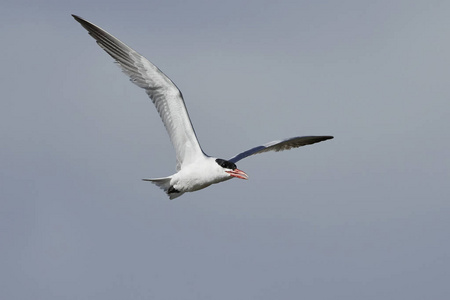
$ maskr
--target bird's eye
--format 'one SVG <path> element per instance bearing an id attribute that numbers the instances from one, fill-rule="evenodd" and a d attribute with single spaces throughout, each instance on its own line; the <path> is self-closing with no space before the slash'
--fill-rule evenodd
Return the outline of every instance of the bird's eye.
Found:
<path id="1" fill-rule="evenodd" d="M 227 161 L 223 159 L 216 159 L 216 163 L 220 165 L 221 167 L 229 169 L 234 170 L 237 168 L 235 164 L 229 161 Z"/>

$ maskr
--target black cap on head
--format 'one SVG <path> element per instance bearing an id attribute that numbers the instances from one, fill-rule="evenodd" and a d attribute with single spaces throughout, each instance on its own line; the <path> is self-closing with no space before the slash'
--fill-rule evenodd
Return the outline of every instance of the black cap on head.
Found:
<path id="1" fill-rule="evenodd" d="M 219 158 L 215 160 L 217 164 L 219 164 L 221 167 L 233 170 L 237 169 L 237 166 L 232 162 L 222 159 L 219 159 Z"/>

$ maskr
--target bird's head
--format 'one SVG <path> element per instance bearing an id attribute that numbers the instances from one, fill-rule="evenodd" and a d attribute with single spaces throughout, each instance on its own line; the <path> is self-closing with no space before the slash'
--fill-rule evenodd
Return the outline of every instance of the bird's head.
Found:
<path id="1" fill-rule="evenodd" d="M 218 158 L 215 160 L 218 165 L 224 169 L 224 172 L 228 173 L 230 177 L 235 177 L 241 179 L 248 179 L 248 175 L 244 172 L 241 170 L 237 169 L 237 167 L 234 163 L 223 159 Z"/>

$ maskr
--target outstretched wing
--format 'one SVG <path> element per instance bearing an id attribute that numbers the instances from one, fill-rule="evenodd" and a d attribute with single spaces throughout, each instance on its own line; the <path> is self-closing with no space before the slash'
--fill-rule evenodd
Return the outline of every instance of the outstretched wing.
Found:
<path id="1" fill-rule="evenodd" d="M 195 160 L 198 156 L 203 154 L 192 125 L 181 93 L 174 83 L 161 71 L 154 65 L 144 57 L 110 34 L 97 26 L 77 16 L 72 15 L 89 33 L 97 42 L 99 46 L 105 50 L 110 56 L 114 58 L 123 71 L 130 77 L 131 82 L 144 89 L 151 99 L 162 119 L 176 152 L 177 162 L 177 168 L 180 169 L 183 164 L 188 164 Z"/>
<path id="2" fill-rule="evenodd" d="M 255 147 L 246 151 L 236 155 L 228 160 L 235 163 L 249 156 L 265 152 L 272 151 L 277 151 L 275 152 L 281 151 L 288 150 L 292 148 L 297 148 L 303 146 L 312 144 L 327 140 L 333 138 L 333 136 L 306 136 L 302 137 L 294 137 L 279 141 L 273 141 L 260 146 Z"/>

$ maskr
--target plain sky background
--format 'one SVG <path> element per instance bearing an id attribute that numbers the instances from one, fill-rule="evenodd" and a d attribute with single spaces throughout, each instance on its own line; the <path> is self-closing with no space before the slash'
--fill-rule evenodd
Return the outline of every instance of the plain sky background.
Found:
<path id="1" fill-rule="evenodd" d="M 2 1 L 0 12 L 0 88 L 0 299 L 359 299 L 450 299 L 450 1 L 119 1 L 13 1 Z M 168 176 L 175 171 L 175 155 L 157 112 L 143 90 L 135 87 L 79 24 L 70 16 L 73 12 L 117 36 L 161 68 L 181 88 L 201 145 L 207 154 L 224 158 L 269 141 L 299 135 L 334 135 L 336 139 L 290 151 L 263 154 L 240 161 L 238 167 L 249 174 L 250 181 L 232 180 L 170 201 L 161 190 L 140 178 Z"/>

